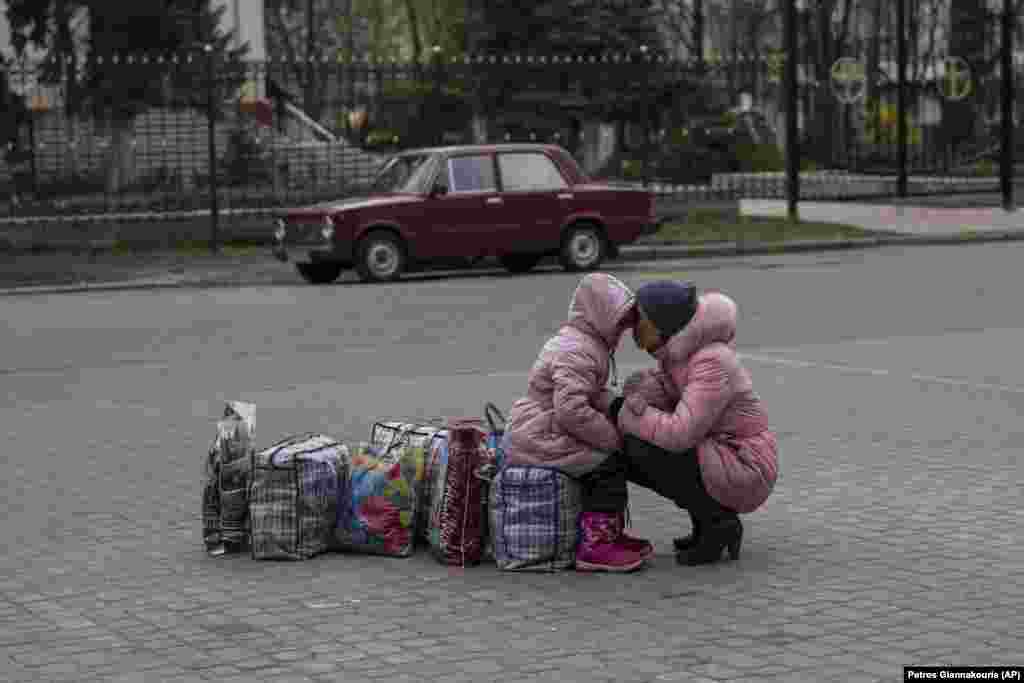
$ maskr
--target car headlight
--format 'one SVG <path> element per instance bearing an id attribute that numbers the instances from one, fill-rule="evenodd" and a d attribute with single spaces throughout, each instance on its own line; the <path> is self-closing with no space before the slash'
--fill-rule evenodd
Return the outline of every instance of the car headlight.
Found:
<path id="1" fill-rule="evenodd" d="M 329 241 L 333 239 L 335 230 L 332 218 L 329 215 L 324 217 L 324 224 L 321 230 L 321 235 L 325 241 Z"/>
<path id="2" fill-rule="evenodd" d="M 275 240 L 279 242 L 283 242 L 286 236 L 286 225 L 284 219 L 278 219 L 276 223 L 277 226 L 274 232 L 274 236 Z"/>

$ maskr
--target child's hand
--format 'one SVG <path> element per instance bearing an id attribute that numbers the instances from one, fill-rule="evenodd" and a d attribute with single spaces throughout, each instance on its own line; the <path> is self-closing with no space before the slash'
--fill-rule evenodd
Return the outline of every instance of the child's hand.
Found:
<path id="1" fill-rule="evenodd" d="M 643 415 L 644 412 L 648 406 L 646 399 L 640 394 L 631 394 L 625 401 L 626 406 L 634 415 L 639 416 Z"/>
<path id="2" fill-rule="evenodd" d="M 620 411 L 624 404 L 625 400 L 624 396 L 618 396 L 612 400 L 608 410 L 608 417 L 612 423 L 617 424 Z"/>

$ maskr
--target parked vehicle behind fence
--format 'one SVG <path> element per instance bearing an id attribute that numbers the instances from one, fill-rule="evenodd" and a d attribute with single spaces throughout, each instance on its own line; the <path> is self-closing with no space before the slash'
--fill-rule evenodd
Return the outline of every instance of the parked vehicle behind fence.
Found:
<path id="1" fill-rule="evenodd" d="M 274 256 L 286 262 L 297 249 L 309 258 L 295 261 L 299 274 L 310 283 L 323 284 L 335 281 L 345 269 L 354 267 L 362 281 L 394 281 L 410 268 L 456 259 L 474 261 L 493 256 L 510 272 L 523 273 L 535 267 L 544 257 L 554 255 L 567 271 L 592 270 L 617 253 L 619 247 L 658 230 L 652 193 L 647 190 L 592 182 L 566 150 L 554 145 L 526 144 L 498 144 L 409 150 L 387 160 L 365 195 L 286 212 L 277 219 L 274 234 Z"/>

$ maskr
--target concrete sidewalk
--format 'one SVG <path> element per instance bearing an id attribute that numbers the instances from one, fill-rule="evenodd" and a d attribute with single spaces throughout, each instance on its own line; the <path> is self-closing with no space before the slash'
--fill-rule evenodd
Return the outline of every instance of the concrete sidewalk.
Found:
<path id="1" fill-rule="evenodd" d="M 1024 232 L 1024 214 L 1017 212 L 1007 212 L 1000 208 L 976 206 L 960 208 L 907 205 L 891 205 L 862 203 L 805 201 L 798 204 L 801 220 L 820 222 L 839 222 L 869 230 L 932 238 L 964 236 L 974 233 L 994 234 Z M 785 218 L 787 214 L 787 202 L 779 200 L 740 200 L 740 214 L 753 217 Z"/>

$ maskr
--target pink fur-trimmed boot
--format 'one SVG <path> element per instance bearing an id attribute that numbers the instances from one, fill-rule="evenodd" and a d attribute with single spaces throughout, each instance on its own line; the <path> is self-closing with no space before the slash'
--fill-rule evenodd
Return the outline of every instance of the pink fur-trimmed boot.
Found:
<path id="1" fill-rule="evenodd" d="M 621 541 L 618 519 L 616 513 L 583 512 L 580 517 L 580 540 L 576 552 L 576 569 L 580 571 L 594 571 L 627 572 L 639 568 L 645 561 L 643 556 L 638 552 L 625 546 Z"/>
<path id="2" fill-rule="evenodd" d="M 631 536 L 625 532 L 626 520 L 626 516 L 624 512 L 620 512 L 617 516 L 617 526 L 619 533 L 620 544 L 638 553 L 646 560 L 652 558 L 654 554 L 654 549 L 652 544 L 647 540 Z"/>

